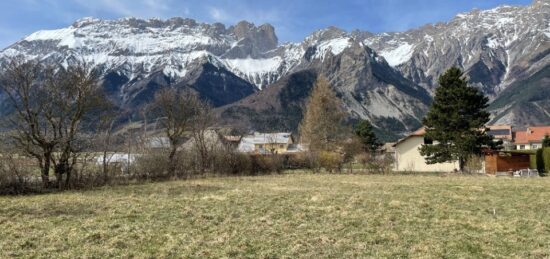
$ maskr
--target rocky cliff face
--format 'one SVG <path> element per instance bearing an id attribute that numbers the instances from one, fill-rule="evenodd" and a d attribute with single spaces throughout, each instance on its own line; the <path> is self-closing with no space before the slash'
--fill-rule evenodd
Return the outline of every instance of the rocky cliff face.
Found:
<path id="1" fill-rule="evenodd" d="M 404 77 L 397 71 L 391 68 L 386 61 L 363 43 L 345 32 L 334 28 L 329 28 L 310 35 L 300 46 L 294 46 L 302 51 L 301 57 L 286 77 L 258 93 L 221 109 L 223 118 L 227 118 L 233 122 L 242 121 L 253 118 L 250 122 L 251 128 L 262 129 L 295 130 L 301 118 L 302 108 L 317 75 L 321 74 L 328 78 L 350 116 L 349 120 L 362 118 L 371 120 L 376 126 L 394 133 L 401 134 L 416 129 L 421 125 L 420 120 L 427 110 L 431 99 L 428 92 Z M 287 111 L 291 111 L 297 115 L 292 117 Z M 304 89 L 298 91 L 299 86 Z"/>
<path id="2" fill-rule="evenodd" d="M 503 123 L 524 126 L 531 124 L 550 124 L 549 104 L 543 97 L 547 91 L 549 74 L 550 58 L 550 2 L 546 0 L 537 0 L 528 6 L 503 6 L 490 10 L 476 10 L 458 15 L 448 23 L 439 23 L 400 33 L 384 33 L 375 35 L 367 33 L 356 33 L 365 43 L 373 48 L 403 75 L 432 93 L 437 85 L 437 77 L 451 66 L 457 66 L 465 70 L 470 82 L 490 97 L 493 103 L 490 108 L 493 114 L 492 123 Z M 537 92 L 539 97 L 529 97 Z"/>
<path id="3" fill-rule="evenodd" d="M 550 123 L 550 94 L 546 95 L 548 86 L 550 54 L 550 3 L 546 0 L 536 0 L 531 6 L 503 6 L 490 10 L 477 10 L 457 15 L 453 20 L 398 33 L 347 32 L 332 27 L 312 33 L 301 42 L 279 45 L 274 28 L 268 24 L 257 26 L 245 21 L 229 27 L 219 23 L 211 24 L 199 23 L 191 19 L 173 18 L 168 20 L 127 18 L 118 20 L 81 19 L 68 28 L 36 32 L 0 52 L 0 65 L 11 56 L 22 55 L 28 58 L 66 65 L 77 60 L 83 60 L 94 65 L 103 72 L 103 86 L 120 108 L 130 114 L 149 100 L 158 89 L 167 86 L 193 89 L 227 115 L 233 111 L 233 117 L 249 122 L 249 126 L 260 127 L 259 121 L 286 120 L 284 130 L 295 130 L 304 98 L 303 93 L 309 93 L 312 75 L 324 74 L 330 80 L 351 118 L 365 118 L 370 120 L 379 128 L 399 135 L 417 128 L 429 105 L 439 75 L 453 65 L 465 70 L 470 82 L 492 98 L 493 122 L 523 125 L 531 123 Z M 272 107 L 283 109 L 271 119 L 267 115 Z"/>

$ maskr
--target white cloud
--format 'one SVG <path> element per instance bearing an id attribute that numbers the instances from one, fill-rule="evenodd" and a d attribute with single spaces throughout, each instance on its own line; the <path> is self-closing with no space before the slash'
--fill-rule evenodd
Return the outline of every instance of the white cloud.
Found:
<path id="1" fill-rule="evenodd" d="M 223 10 L 218 8 L 212 7 L 209 10 L 209 14 L 212 19 L 218 22 L 231 22 L 233 19 Z"/>

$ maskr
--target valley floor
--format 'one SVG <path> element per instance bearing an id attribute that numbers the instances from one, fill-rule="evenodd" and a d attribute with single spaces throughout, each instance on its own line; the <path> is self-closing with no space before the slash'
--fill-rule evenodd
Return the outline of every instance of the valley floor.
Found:
<path id="1" fill-rule="evenodd" d="M 341 175 L 290 173 L 281 175 L 254 177 L 215 178 L 104 188 L 91 191 L 17 197 L 0 197 L 0 257 L 113 257 L 345 257 L 521 257 L 550 257 L 550 178 L 522 179 L 465 176 L 379 175 Z"/>

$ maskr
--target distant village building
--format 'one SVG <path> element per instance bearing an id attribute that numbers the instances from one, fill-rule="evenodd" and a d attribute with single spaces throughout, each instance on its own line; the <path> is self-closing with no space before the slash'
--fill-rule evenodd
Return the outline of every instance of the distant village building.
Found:
<path id="1" fill-rule="evenodd" d="M 513 137 L 513 133 L 512 126 L 510 125 L 490 125 L 492 126 L 487 126 L 488 132 L 487 130 L 487 134 L 492 136 L 496 140 L 501 140 L 505 149 L 510 150 L 515 149 L 513 143 L 514 138 Z"/>
<path id="2" fill-rule="evenodd" d="M 459 166 L 458 162 L 449 162 L 432 164 L 428 164 L 425 159 L 420 153 L 419 148 L 425 144 L 431 144 L 431 141 L 425 138 L 425 128 L 421 128 L 408 136 L 400 140 L 394 145 L 395 158 L 395 170 L 398 171 L 431 172 L 451 172 L 449 171 L 459 170 Z"/>
<path id="3" fill-rule="evenodd" d="M 497 140 L 502 140 L 505 150 L 484 150 L 483 172 L 490 174 L 510 174 L 514 172 L 525 170 L 529 172 L 530 162 L 529 154 L 524 153 L 515 150 L 534 150 L 542 147 L 542 142 L 545 136 L 550 134 L 550 126 L 529 127 L 525 130 L 514 130 L 511 125 L 492 125 L 487 127 L 487 134 L 492 136 Z M 428 145 L 433 143 L 425 137 L 425 129 L 421 128 L 408 136 L 400 140 L 394 145 L 395 171 L 402 171 L 431 172 L 447 172 L 459 169 L 458 162 L 451 162 L 432 164 L 427 164 L 425 159 L 420 153 L 419 148 L 423 145 Z M 386 152 L 391 154 L 391 149 L 385 147 Z"/>
<path id="4" fill-rule="evenodd" d="M 144 142 L 144 148 L 149 149 L 169 149 L 171 145 L 170 141 L 168 137 L 160 136 L 156 136 L 158 137 L 151 137 L 147 138 Z"/>
<path id="5" fill-rule="evenodd" d="M 204 134 L 203 141 L 198 143 L 200 143 L 204 142 L 204 146 L 205 145 L 210 149 L 220 149 L 224 147 L 224 142 L 222 137 L 217 131 L 213 129 L 209 129 L 204 132 Z M 187 150 L 191 150 L 196 147 L 196 143 L 195 138 L 191 137 L 187 140 L 187 141 L 183 143 L 179 149 Z"/>
<path id="6" fill-rule="evenodd" d="M 516 150 L 530 150 L 537 149 L 542 147 L 542 141 L 546 135 L 550 135 L 550 126 L 540 126 L 538 127 L 529 127 L 524 131 L 516 131 L 513 142 Z"/>
<path id="7" fill-rule="evenodd" d="M 237 151 L 247 153 L 268 154 L 280 154 L 300 152 L 304 150 L 303 145 L 295 144 L 291 133 L 257 133 L 256 133 L 242 137 L 238 146 Z"/>

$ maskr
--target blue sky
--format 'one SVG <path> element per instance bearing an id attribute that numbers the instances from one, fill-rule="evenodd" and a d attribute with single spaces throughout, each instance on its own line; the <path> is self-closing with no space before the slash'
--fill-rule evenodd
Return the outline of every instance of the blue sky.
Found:
<path id="1" fill-rule="evenodd" d="M 257 24 L 270 23 L 275 26 L 277 34 L 281 42 L 292 41 L 299 41 L 312 32 L 332 25 L 347 30 L 359 29 L 374 32 L 401 31 L 430 23 L 449 20 L 458 13 L 472 10 L 473 8 L 486 9 L 505 4 L 512 5 L 529 5 L 533 0 L 1 0 L 0 5 L 0 48 L 4 48 L 36 30 L 61 28 L 68 26 L 81 17 L 91 16 L 104 19 L 113 19 L 131 16 L 142 18 L 168 18 L 177 16 L 192 18 L 202 22 L 220 22 L 230 25 L 242 20 L 247 20 Z"/>

